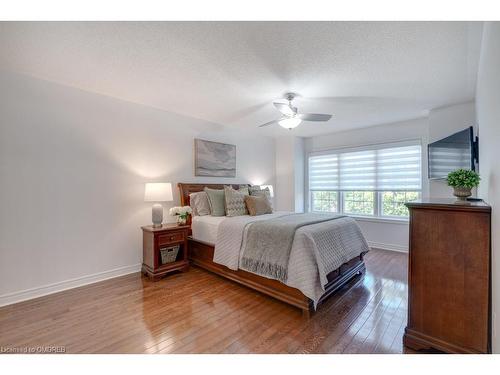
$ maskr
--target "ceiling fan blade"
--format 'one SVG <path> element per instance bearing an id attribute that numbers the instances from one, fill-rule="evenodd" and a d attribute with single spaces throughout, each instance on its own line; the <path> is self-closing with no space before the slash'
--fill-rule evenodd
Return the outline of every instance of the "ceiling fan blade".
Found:
<path id="1" fill-rule="evenodd" d="M 289 116 L 295 115 L 297 111 L 297 108 L 293 107 L 291 107 L 287 104 L 280 103 L 274 102 L 273 105 L 283 114 Z"/>
<path id="2" fill-rule="evenodd" d="M 298 117 L 304 121 L 327 121 L 333 116 L 329 114 L 315 114 L 309 113 L 311 114 L 297 114 L 297 118 Z"/>
<path id="3" fill-rule="evenodd" d="M 264 127 L 275 124 L 275 123 L 277 124 L 279 120 L 275 120 L 268 122 L 261 125 L 258 126 L 260 127 Z"/>

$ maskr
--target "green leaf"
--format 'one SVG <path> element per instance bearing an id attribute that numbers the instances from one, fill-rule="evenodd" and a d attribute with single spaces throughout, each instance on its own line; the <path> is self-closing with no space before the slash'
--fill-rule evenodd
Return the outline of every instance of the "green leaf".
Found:
<path id="1" fill-rule="evenodd" d="M 463 169 L 459 169 L 449 173 L 447 177 L 447 182 L 449 186 L 454 187 L 461 187 L 472 188 L 478 186 L 480 181 L 480 175 L 474 171 L 470 170 Z"/>

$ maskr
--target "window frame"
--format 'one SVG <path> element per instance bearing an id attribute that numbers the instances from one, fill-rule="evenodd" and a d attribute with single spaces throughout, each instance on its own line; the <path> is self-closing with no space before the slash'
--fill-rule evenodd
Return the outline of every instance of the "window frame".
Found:
<path id="1" fill-rule="evenodd" d="M 377 200 L 378 200 L 377 196 L 377 192 L 372 190 L 351 190 L 347 191 L 339 190 L 339 195 L 341 202 L 341 209 L 340 213 L 350 216 L 374 217 L 377 217 L 377 205 L 378 207 Z M 345 193 L 349 193 L 347 192 L 369 192 L 374 193 L 373 206 L 373 215 L 365 214 L 360 214 L 345 212 L 344 207 L 345 209 Z M 314 212 L 318 212 L 320 211 L 316 211 Z"/>
<path id="2" fill-rule="evenodd" d="M 313 210 L 312 200 L 312 193 L 319 190 L 310 190 L 309 172 L 309 159 L 314 156 L 352 152 L 368 150 L 374 150 L 388 148 L 393 148 L 409 146 L 420 146 L 420 189 L 408 190 L 364 190 L 374 192 L 374 215 L 364 215 L 348 213 L 344 213 L 344 190 L 320 190 L 322 191 L 329 191 L 337 193 L 337 200 L 338 214 L 341 214 L 353 217 L 357 219 L 369 221 L 394 222 L 408 223 L 409 217 L 382 215 L 383 211 L 382 194 L 385 192 L 415 192 L 419 195 L 417 199 L 421 199 L 423 194 L 424 186 L 423 182 L 424 178 L 423 167 L 425 159 L 423 152 L 422 139 L 412 139 L 401 141 L 386 143 L 381 143 L 352 147 L 343 147 L 331 149 L 324 149 L 320 151 L 309 152 L 306 159 L 305 188 L 307 194 L 307 198 L 305 203 L 307 212 L 323 213 L 326 211 L 317 211 Z M 358 190 L 349 190 L 353 192 Z"/>

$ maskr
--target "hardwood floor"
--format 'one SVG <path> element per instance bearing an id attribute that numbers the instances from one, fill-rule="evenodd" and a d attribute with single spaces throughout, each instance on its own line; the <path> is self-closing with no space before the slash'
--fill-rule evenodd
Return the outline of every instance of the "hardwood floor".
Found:
<path id="1" fill-rule="evenodd" d="M 402 333 L 406 324 L 407 308 L 407 254 L 372 249 L 366 256 L 367 275 L 356 278 L 325 302 L 309 320 L 303 318 L 299 310 L 193 266 L 189 272 L 170 275 L 158 282 L 152 282 L 138 273 L 0 308 L 0 348 L 19 348 L 41 346 L 62 346 L 69 353 L 402 353 Z"/>

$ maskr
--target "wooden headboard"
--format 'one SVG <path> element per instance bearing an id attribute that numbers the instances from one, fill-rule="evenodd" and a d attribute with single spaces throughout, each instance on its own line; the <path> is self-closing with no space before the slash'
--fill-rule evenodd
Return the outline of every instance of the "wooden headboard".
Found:
<path id="1" fill-rule="evenodd" d="M 178 189 L 179 187 L 181 206 L 185 206 L 190 204 L 190 200 L 189 195 L 192 193 L 203 191 L 205 187 L 213 189 L 222 189 L 226 186 L 232 186 L 236 190 L 238 190 L 240 186 L 252 186 L 247 184 L 213 184 L 191 183 L 178 183 Z"/>

